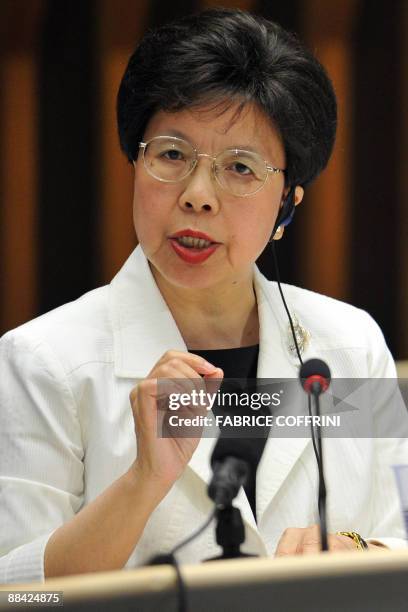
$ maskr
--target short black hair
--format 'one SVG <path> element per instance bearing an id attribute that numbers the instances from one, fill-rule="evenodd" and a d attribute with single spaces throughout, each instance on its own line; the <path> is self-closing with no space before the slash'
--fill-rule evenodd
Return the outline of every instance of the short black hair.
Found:
<path id="1" fill-rule="evenodd" d="M 250 102 L 257 104 L 279 130 L 284 144 L 287 162 L 286 185 L 308 185 L 323 169 L 329 160 L 335 138 L 337 119 L 336 99 L 332 84 L 324 68 L 296 37 L 275 23 L 253 14 L 236 9 L 211 9 L 175 21 L 148 32 L 132 54 L 120 85 L 117 102 L 117 114 L 120 145 L 130 162 L 138 156 L 138 143 L 142 141 L 147 122 L 159 110 L 176 111 L 209 103 L 239 103 L 241 107 Z"/>

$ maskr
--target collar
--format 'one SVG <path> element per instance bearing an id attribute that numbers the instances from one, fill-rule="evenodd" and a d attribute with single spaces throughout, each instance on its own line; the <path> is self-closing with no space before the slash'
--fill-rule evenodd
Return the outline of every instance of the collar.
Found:
<path id="1" fill-rule="evenodd" d="M 162 355 L 170 348 L 183 351 L 188 350 L 179 330 L 167 305 L 156 284 L 140 244 L 134 251 L 111 283 L 109 297 L 109 310 L 113 329 L 114 347 L 115 375 L 121 378 L 144 378 Z M 297 377 L 297 359 L 289 352 L 287 339 L 288 325 L 287 317 L 275 283 L 270 283 L 254 264 L 254 286 L 257 298 L 260 332 L 258 367 L 257 378 L 290 377 Z"/>

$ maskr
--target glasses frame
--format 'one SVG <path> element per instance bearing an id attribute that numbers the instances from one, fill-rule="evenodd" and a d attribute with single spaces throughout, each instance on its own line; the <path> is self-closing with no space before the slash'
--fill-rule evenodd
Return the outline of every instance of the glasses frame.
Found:
<path id="1" fill-rule="evenodd" d="M 205 157 L 212 160 L 211 168 L 213 176 L 218 184 L 224 191 L 237 197 L 247 197 L 257 194 L 265 185 L 270 173 L 276 174 L 281 173 L 285 173 L 285 169 L 275 167 L 265 160 L 257 153 L 243 149 L 233 148 L 228 148 L 221 151 L 214 156 L 206 153 L 201 153 L 188 141 L 179 137 L 164 135 L 159 135 L 152 138 L 145 142 L 139 142 L 139 149 L 142 149 L 143 165 L 150 176 L 161 182 L 174 184 L 181 182 L 186 178 L 191 175 L 197 166 L 200 157 Z M 244 194 L 236 194 L 222 184 L 218 176 L 216 169 L 216 159 L 225 152 L 234 152 L 236 155 L 240 152 L 258 156 L 265 163 L 265 177 L 261 185 L 255 191 Z M 192 149 L 195 155 L 192 165 L 186 174 L 180 178 L 175 180 L 161 178 L 153 174 L 146 164 L 145 153 L 146 149 L 151 142 L 160 139 L 170 139 L 188 144 Z"/>

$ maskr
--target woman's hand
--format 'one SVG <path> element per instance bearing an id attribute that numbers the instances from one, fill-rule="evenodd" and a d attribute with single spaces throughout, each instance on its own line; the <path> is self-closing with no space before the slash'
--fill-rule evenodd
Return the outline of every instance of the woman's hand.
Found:
<path id="1" fill-rule="evenodd" d="M 289 528 L 285 530 L 280 539 L 275 553 L 275 557 L 280 557 L 292 555 L 296 555 L 315 554 L 321 551 L 320 526 L 316 524 L 306 528 Z M 354 550 L 360 552 L 352 538 L 346 536 L 334 534 L 328 534 L 328 546 L 330 552 L 341 552 Z M 367 542 L 369 549 L 377 550 L 380 548 L 385 549 L 381 544 L 377 545 Z"/>
<path id="2" fill-rule="evenodd" d="M 135 386 L 130 393 L 130 397 L 134 420 L 137 440 L 137 457 L 131 469 L 137 473 L 138 478 L 142 478 L 165 493 L 179 477 L 190 460 L 199 442 L 200 437 L 159 437 L 158 428 L 169 412 L 158 409 L 158 379 L 170 379 L 166 385 L 166 392 L 189 393 L 194 389 L 198 392 L 202 390 L 207 391 L 205 379 L 223 379 L 223 371 L 207 362 L 200 356 L 190 353 L 173 350 L 169 350 L 160 358 L 146 378 Z M 205 408 L 195 408 L 184 407 L 180 410 L 172 413 L 190 417 L 207 413 Z M 218 390 L 219 385 L 212 384 L 211 391 Z M 160 392 L 163 387 L 159 385 Z"/>

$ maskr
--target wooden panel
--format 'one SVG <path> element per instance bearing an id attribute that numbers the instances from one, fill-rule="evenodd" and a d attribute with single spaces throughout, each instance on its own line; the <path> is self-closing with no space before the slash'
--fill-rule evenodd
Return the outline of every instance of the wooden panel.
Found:
<path id="1" fill-rule="evenodd" d="M 339 117 L 337 138 L 334 153 L 326 170 L 307 190 L 304 204 L 309 210 L 304 219 L 302 251 L 303 255 L 299 262 L 305 285 L 309 288 L 340 299 L 348 299 L 350 290 L 348 273 L 349 265 L 349 241 L 351 170 L 352 166 L 351 155 L 352 56 L 350 42 L 357 5 L 357 0 L 304 0 L 302 13 L 303 31 L 303 38 L 327 70 L 334 84 L 338 101 Z"/>
<path id="2" fill-rule="evenodd" d="M 78 297 L 96 285 L 95 272 L 100 260 L 95 255 L 97 238 L 95 215 L 97 204 L 97 177 L 99 149 L 95 137 L 95 108 L 99 108 L 94 76 L 95 18 L 94 3 L 89 0 L 81 2 L 47 0 L 44 22 L 41 34 L 38 77 L 39 131 L 39 237 L 38 245 L 39 303 L 40 312 L 46 312 Z"/>
<path id="3" fill-rule="evenodd" d="M 34 316 L 37 306 L 36 247 L 37 230 L 36 226 L 37 188 L 37 135 L 36 74 L 36 45 L 42 10 L 42 1 L 35 0 L 28 3 L 23 0 L 2 1 L 0 8 L 0 20 L 3 24 L 2 33 L 2 54 L 0 68 L 0 150 L 1 154 L 0 177 L 1 198 L 0 251 L 1 281 L 0 332 L 4 332 Z"/>
<path id="4" fill-rule="evenodd" d="M 400 252 L 399 257 L 399 297 L 398 312 L 399 342 L 398 352 L 401 358 L 408 358 L 408 183 L 407 179 L 408 165 L 408 2 L 403 2 L 400 36 L 401 46 L 401 75 L 402 85 L 401 108 L 401 139 L 398 145 L 400 153 L 399 178 L 400 186 L 399 213 L 400 222 L 396 230 L 399 241 Z"/>
<path id="5" fill-rule="evenodd" d="M 118 88 L 130 55 L 145 29 L 149 4 L 147 0 L 135 2 L 131 0 L 102 0 L 100 4 L 100 44 L 99 54 L 101 120 L 101 162 L 100 166 L 101 188 L 101 207 L 100 248 L 102 263 L 102 275 L 101 282 L 108 282 L 118 270 L 137 243 L 132 220 L 132 190 L 133 174 L 132 167 L 120 151 L 116 123 L 116 99 Z"/>
<path id="6" fill-rule="evenodd" d="M 385 3 L 362 0 L 355 31 L 354 48 L 354 83 L 353 168 L 354 178 L 352 187 L 353 207 L 352 223 L 350 223 L 352 264 L 351 268 L 352 302 L 370 313 L 379 324 L 393 353 L 399 358 L 399 335 L 397 315 L 397 306 L 400 280 L 399 251 L 398 237 L 400 198 L 399 173 L 401 137 L 401 42 L 399 38 L 402 3 L 398 2 Z"/>

